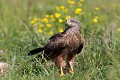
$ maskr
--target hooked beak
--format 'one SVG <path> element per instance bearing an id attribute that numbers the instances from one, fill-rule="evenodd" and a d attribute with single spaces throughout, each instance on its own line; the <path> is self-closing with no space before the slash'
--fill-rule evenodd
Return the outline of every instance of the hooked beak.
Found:
<path id="1" fill-rule="evenodd" d="M 68 20 L 65 25 L 66 26 L 70 26 L 71 24 Z"/>

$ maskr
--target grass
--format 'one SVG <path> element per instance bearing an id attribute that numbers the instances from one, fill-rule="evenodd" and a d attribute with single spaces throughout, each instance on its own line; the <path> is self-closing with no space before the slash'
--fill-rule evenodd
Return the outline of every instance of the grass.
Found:
<path id="1" fill-rule="evenodd" d="M 69 7 L 67 4 L 67 1 L 45 0 L 38 0 L 34 1 L 30 0 L 13 0 L 9 1 L 5 0 L 0 0 L 0 50 L 4 50 L 4 55 L 0 56 L 1 63 L 2 62 L 6 62 L 10 64 L 11 65 L 9 69 L 8 73 L 9 74 L 4 77 L 0 77 L 3 80 L 57 80 L 119 80 L 120 78 L 120 61 L 119 63 L 120 57 L 119 58 L 120 48 L 120 31 L 118 30 L 120 27 L 120 11 L 119 0 L 111 0 L 107 1 L 99 0 L 94 0 L 90 1 L 86 0 L 84 1 L 82 9 L 84 10 L 85 14 L 81 16 L 82 15 L 76 15 L 73 13 L 75 9 L 78 6 L 73 6 L 70 10 L 68 14 L 71 16 L 77 16 L 80 21 L 81 21 L 82 25 L 82 33 L 85 39 L 85 46 L 83 50 L 80 55 L 76 56 L 76 59 L 74 67 L 75 69 L 75 74 L 73 75 L 67 75 L 64 77 L 59 77 L 57 74 L 58 70 L 53 63 L 52 67 L 47 65 L 52 62 L 50 61 L 46 63 L 42 63 L 41 64 L 40 59 L 35 59 L 36 55 L 32 56 L 27 56 L 27 53 L 32 49 L 45 45 L 50 35 L 47 35 L 47 31 L 43 31 L 43 33 L 38 33 L 35 28 L 37 27 L 31 25 L 30 22 L 33 18 L 42 18 L 47 14 L 52 14 L 56 12 L 55 7 L 59 5 L 63 5 Z M 56 25 L 61 26 L 63 26 L 62 28 L 64 28 L 64 23 L 60 23 L 56 21 L 55 23 L 50 23 L 53 25 L 51 28 L 56 34 L 59 30 L 56 28 Z M 93 18 L 96 16 L 100 17 L 97 23 L 93 22 Z M 94 10 L 96 6 L 98 6 L 102 9 L 100 11 L 96 11 Z M 36 60 L 33 62 L 29 62 L 33 59 Z M 39 26 L 42 23 L 38 23 Z M 62 16 L 65 17 L 67 16 Z"/>

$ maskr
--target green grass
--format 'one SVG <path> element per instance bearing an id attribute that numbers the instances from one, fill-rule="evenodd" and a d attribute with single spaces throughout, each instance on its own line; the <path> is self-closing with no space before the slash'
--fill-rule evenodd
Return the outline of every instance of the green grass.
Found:
<path id="1" fill-rule="evenodd" d="M 47 14 L 52 14 L 56 12 L 55 10 L 55 6 L 57 5 L 61 5 L 68 6 L 66 2 L 68 1 L 56 0 L 10 0 L 12 1 L 4 0 L 0 0 L 0 50 L 4 50 L 4 55 L 0 56 L 1 63 L 2 62 L 6 62 L 10 64 L 11 65 L 9 68 L 8 74 L 4 77 L 0 77 L 1 79 L 6 80 L 119 80 L 120 78 L 120 55 L 119 57 L 120 50 L 120 31 L 118 31 L 118 28 L 120 28 L 120 4 L 119 6 L 120 1 L 118 0 L 85 0 L 83 7 L 85 14 L 82 16 L 77 16 L 78 17 L 82 24 L 82 33 L 85 39 L 85 46 L 83 50 L 80 55 L 76 56 L 75 64 L 74 66 L 75 70 L 75 74 L 74 75 L 70 75 L 70 74 L 63 77 L 59 77 L 57 74 L 58 70 L 53 63 L 52 67 L 47 64 L 52 62 L 50 61 L 45 63 L 41 63 L 39 59 L 35 59 L 36 55 L 32 56 L 27 56 L 27 53 L 32 49 L 45 45 L 49 37 L 44 30 L 42 34 L 35 31 L 35 30 L 32 25 L 31 27 L 30 21 L 34 18 L 36 17 L 41 18 L 45 16 Z M 94 16 L 99 16 L 100 18 L 98 22 L 99 23 L 93 23 L 92 21 Z M 57 29 L 55 25 L 59 25 L 64 27 L 64 23 L 61 23 L 55 22 L 56 24 L 51 28 L 56 29 Z M 74 6 L 71 10 L 69 14 L 69 15 L 74 17 L 76 15 L 72 13 L 76 6 Z M 93 9 L 97 6 L 101 6 L 101 10 L 97 12 Z M 33 62 L 29 62 L 33 59 L 36 60 Z M 58 30 L 55 31 L 58 32 Z"/>

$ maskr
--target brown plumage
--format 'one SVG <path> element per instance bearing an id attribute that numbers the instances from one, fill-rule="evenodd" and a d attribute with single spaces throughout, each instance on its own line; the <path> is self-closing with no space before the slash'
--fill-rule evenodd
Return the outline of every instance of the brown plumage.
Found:
<path id="1" fill-rule="evenodd" d="M 81 34 L 80 29 L 81 31 L 81 25 L 79 20 L 75 18 L 71 18 L 67 20 L 66 23 L 66 30 L 65 28 L 64 32 L 56 34 L 49 38 L 49 40 L 47 44 L 42 48 L 38 48 L 31 51 L 30 51 L 28 55 L 32 55 L 42 51 L 44 51 L 44 57 L 49 60 L 50 59 L 52 59 L 56 64 L 56 65 L 60 70 L 60 75 L 62 76 L 64 75 L 63 68 L 63 59 L 67 60 L 66 61 L 66 63 L 69 69 L 70 74 L 71 73 L 75 72 L 73 70 L 73 66 L 75 55 L 79 54 L 80 53 L 82 49 L 84 44 Z"/>

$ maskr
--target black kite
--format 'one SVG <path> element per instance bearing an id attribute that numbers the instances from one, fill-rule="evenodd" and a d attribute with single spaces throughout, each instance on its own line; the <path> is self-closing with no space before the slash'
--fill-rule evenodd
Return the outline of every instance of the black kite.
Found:
<path id="1" fill-rule="evenodd" d="M 73 66 L 75 55 L 79 54 L 81 51 L 84 45 L 84 42 L 82 38 L 80 30 L 81 30 L 81 25 L 79 20 L 75 18 L 71 18 L 67 20 L 66 23 L 66 30 L 65 28 L 64 32 L 56 34 L 51 37 L 50 37 L 48 42 L 44 47 L 35 49 L 31 51 L 30 51 L 28 55 L 32 55 L 38 53 L 42 51 L 44 51 L 44 55 L 46 59 L 52 59 L 56 64 L 56 65 L 60 70 L 60 76 L 63 76 L 64 75 L 63 68 L 63 59 L 66 59 L 66 65 L 68 66 L 69 70 L 70 73 L 74 73 Z"/>

